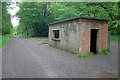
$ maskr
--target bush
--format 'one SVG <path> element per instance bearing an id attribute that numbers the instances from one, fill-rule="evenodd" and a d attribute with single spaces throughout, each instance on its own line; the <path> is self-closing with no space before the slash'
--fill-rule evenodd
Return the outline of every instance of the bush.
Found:
<path id="1" fill-rule="evenodd" d="M 98 52 L 98 54 L 107 55 L 108 55 L 111 50 L 110 47 L 106 47 L 108 48 L 103 48 L 102 50 Z"/>

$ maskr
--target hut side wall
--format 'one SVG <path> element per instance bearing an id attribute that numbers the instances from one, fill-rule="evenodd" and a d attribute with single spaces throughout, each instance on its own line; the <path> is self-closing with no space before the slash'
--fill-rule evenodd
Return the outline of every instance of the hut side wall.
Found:
<path id="1" fill-rule="evenodd" d="M 51 46 L 58 47 L 63 49 L 68 50 L 72 52 L 77 53 L 79 52 L 79 47 L 81 46 L 80 41 L 81 41 L 80 38 L 80 28 L 78 20 L 77 21 L 73 21 L 62 23 L 51 25 L 49 27 L 49 43 Z M 53 30 L 59 30 L 60 32 L 60 36 L 58 41 L 52 39 L 54 38 Z"/>

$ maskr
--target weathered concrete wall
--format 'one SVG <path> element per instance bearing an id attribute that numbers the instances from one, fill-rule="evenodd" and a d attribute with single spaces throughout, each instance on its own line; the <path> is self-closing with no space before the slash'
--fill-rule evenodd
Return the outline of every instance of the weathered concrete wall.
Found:
<path id="1" fill-rule="evenodd" d="M 63 48 L 64 49 L 69 50 L 76 53 L 79 52 L 79 47 L 81 46 L 80 41 L 81 41 L 80 38 L 80 33 L 79 22 L 77 21 L 69 21 L 71 22 L 67 22 L 63 24 L 62 23 L 60 24 L 56 24 L 49 27 L 49 42 L 50 40 L 49 44 L 55 47 Z M 59 30 L 60 32 L 60 39 L 59 37 L 60 41 L 58 41 L 52 40 L 53 36 L 54 36 L 53 31 L 54 30 Z"/>
<path id="2" fill-rule="evenodd" d="M 107 42 L 108 32 L 108 28 L 107 21 L 92 20 L 88 19 L 77 19 L 79 20 L 74 20 L 61 23 L 60 23 L 49 25 L 49 45 L 56 47 L 63 48 L 61 49 L 69 50 L 76 53 L 85 53 L 90 52 L 90 41 L 91 29 L 100 29 L 98 30 L 97 41 L 97 49 L 100 50 L 104 48 L 105 47 L 107 47 Z M 53 30 L 58 30 L 60 31 L 60 35 L 59 40 L 55 41 L 57 40 L 53 40 L 54 37 Z"/>

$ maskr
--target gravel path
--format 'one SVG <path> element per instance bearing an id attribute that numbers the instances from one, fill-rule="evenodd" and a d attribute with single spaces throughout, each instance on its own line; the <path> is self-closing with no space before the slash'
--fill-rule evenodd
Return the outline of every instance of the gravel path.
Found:
<path id="1" fill-rule="evenodd" d="M 75 54 L 69 54 L 68 52 L 53 48 L 54 47 L 51 47 L 47 44 L 41 44 L 44 39 L 36 39 L 24 38 L 24 39 L 17 37 L 12 37 L 7 46 L 3 49 L 2 54 L 2 77 L 5 78 L 92 78 L 111 77 L 117 77 L 118 69 L 118 43 L 116 42 L 112 42 L 111 44 L 112 48 L 112 52 L 109 55 L 105 56 L 101 55 L 97 56 L 94 56 L 90 58 L 82 58 L 80 59 L 75 57 Z"/>

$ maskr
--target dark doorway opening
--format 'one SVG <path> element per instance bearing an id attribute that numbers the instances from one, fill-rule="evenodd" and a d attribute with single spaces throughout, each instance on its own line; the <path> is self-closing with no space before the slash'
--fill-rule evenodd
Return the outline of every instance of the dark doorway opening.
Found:
<path id="1" fill-rule="evenodd" d="M 90 47 L 90 52 L 93 52 L 95 55 L 97 52 L 97 37 L 98 29 L 91 29 L 91 34 Z"/>

